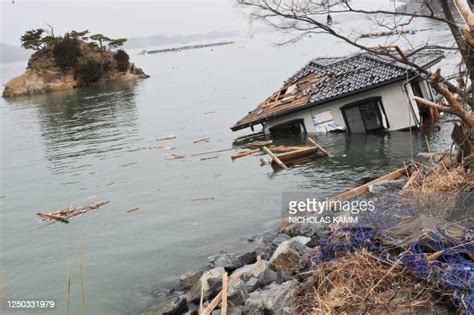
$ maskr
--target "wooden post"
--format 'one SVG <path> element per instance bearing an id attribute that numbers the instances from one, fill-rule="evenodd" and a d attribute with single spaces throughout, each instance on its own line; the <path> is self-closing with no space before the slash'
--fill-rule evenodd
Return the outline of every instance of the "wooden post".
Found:
<path id="1" fill-rule="evenodd" d="M 309 142 L 310 142 L 325 154 L 325 155 L 330 156 L 330 154 L 311 138 L 309 137 L 307 138 Z"/>
<path id="2" fill-rule="evenodd" d="M 269 149 L 265 146 L 263 146 L 263 150 L 270 155 L 275 163 L 277 163 L 280 167 L 284 169 L 288 169 L 288 168 L 277 156 L 272 153 L 270 149 Z"/>
<path id="3" fill-rule="evenodd" d="M 228 280 L 228 276 L 226 272 L 223 275 L 223 281 L 222 296 L 221 311 L 221 315 L 227 315 L 227 298 Z"/>

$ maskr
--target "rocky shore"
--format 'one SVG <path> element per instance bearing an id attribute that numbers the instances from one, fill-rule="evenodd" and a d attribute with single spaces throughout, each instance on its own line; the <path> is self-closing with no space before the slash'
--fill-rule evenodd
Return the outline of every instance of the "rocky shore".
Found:
<path id="1" fill-rule="evenodd" d="M 438 241 L 445 246 L 463 247 L 466 233 L 472 230 L 444 220 L 448 215 L 433 217 L 435 207 L 428 206 L 429 210 L 425 210 L 427 200 L 422 201 L 421 208 L 412 201 L 416 198 L 409 194 L 416 191 L 415 195 L 431 191 L 433 187 L 442 191 L 461 190 L 472 184 L 472 175 L 461 175 L 456 187 L 451 181 L 443 188 L 428 181 L 437 181 L 446 175 L 432 171 L 447 167 L 441 163 L 442 167 L 423 169 L 427 183 L 416 182 L 412 177 L 386 181 L 370 186 L 365 198 L 378 200 L 376 222 L 386 227 L 368 228 L 359 225 L 311 224 L 290 224 L 284 219 L 277 230 L 264 233 L 247 239 L 253 246 L 251 250 L 238 254 L 223 252 L 208 258 L 208 267 L 203 270 L 188 272 L 179 277 L 179 284 L 172 288 L 159 290 L 153 305 L 146 309 L 142 314 L 198 314 L 200 307 L 206 308 L 217 295 L 221 294 L 224 273 L 228 273 L 227 294 L 227 314 L 300 314 L 302 309 L 311 313 L 330 313 L 334 312 L 361 313 L 355 306 L 363 303 L 360 307 L 385 312 L 391 308 L 409 312 L 416 311 L 424 313 L 448 314 L 454 310 L 450 302 L 432 299 L 432 289 L 427 283 L 434 283 L 438 278 L 421 278 L 398 268 L 387 256 L 392 255 L 400 260 L 406 256 L 406 246 L 424 246 L 426 252 L 422 257 L 426 263 L 440 264 L 432 254 L 440 255 L 435 247 L 431 248 L 426 235 L 440 235 Z M 321 278 L 321 274 L 328 278 L 331 270 L 340 270 L 331 274 L 343 278 L 332 281 L 343 281 L 329 288 L 326 280 L 326 289 L 320 292 L 321 284 L 315 285 Z M 443 160 L 443 155 L 426 154 L 421 158 L 428 158 L 433 165 Z M 404 231 L 402 236 L 410 240 L 402 246 L 393 242 L 394 236 L 400 241 L 400 231 Z M 410 198 L 412 205 L 410 211 L 400 210 L 405 198 Z M 349 272 L 355 278 L 351 285 L 361 287 L 345 287 L 345 278 Z M 366 278 L 370 286 L 380 286 L 379 290 L 371 292 L 360 279 Z M 451 298 L 455 304 L 455 294 L 444 284 L 440 284 Z M 455 202 L 452 207 L 459 210 L 458 197 L 449 201 Z M 351 261 L 358 262 L 351 271 L 347 271 L 347 264 L 352 265 Z M 471 218 L 472 206 L 466 212 L 464 217 Z M 222 314 L 219 305 L 211 314 Z M 452 234 L 444 239 L 444 230 L 450 230 Z M 454 167 L 450 176 L 461 171 L 458 167 Z M 418 185 L 412 190 L 406 190 L 409 181 L 409 185 Z M 466 249 L 474 256 L 472 245 Z M 419 267 L 409 265 L 408 259 L 406 269 Z M 367 266 L 371 266 L 371 273 L 367 273 Z M 437 272 L 430 269 L 430 277 Z M 401 221 L 402 215 L 410 219 Z M 460 243 L 450 243 L 455 239 Z M 396 247 L 400 247 L 396 257 Z M 399 286 L 394 291 L 392 285 Z M 391 247 L 390 253 L 384 250 Z M 466 260 L 466 265 L 473 262 Z"/>

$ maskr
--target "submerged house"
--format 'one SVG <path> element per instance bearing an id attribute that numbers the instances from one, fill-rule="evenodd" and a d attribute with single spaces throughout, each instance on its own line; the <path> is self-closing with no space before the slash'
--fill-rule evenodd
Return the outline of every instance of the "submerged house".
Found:
<path id="1" fill-rule="evenodd" d="M 262 124 L 264 133 L 278 133 L 301 132 L 312 133 L 342 130 L 352 133 L 360 133 L 381 130 L 399 130 L 419 126 L 427 109 L 419 107 L 412 99 L 414 95 L 434 100 L 434 95 L 428 83 L 407 66 L 387 58 L 364 53 L 339 58 L 319 58 L 311 61 L 284 82 L 283 86 L 230 128 L 234 131 Z M 436 64 L 444 57 L 440 53 L 417 53 L 406 56 L 409 60 L 426 69 Z"/>

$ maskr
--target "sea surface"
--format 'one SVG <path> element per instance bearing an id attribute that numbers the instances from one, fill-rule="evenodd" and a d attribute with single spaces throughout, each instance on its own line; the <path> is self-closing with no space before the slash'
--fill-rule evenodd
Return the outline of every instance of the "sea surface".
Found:
<path id="1" fill-rule="evenodd" d="M 327 36 L 314 36 L 294 44 L 280 47 L 273 45 L 281 39 L 277 33 L 265 33 L 249 38 L 231 38 L 236 44 L 164 54 L 137 55 L 138 51 L 129 51 L 132 60 L 152 77 L 135 83 L 123 84 L 107 84 L 35 96 L 0 100 L 1 163 L 0 220 L 1 251 L 0 272 L 0 293 L 6 300 L 27 299 L 55 300 L 56 308 L 44 314 L 64 314 L 67 300 L 71 314 L 81 314 L 81 296 L 89 314 L 136 314 L 153 300 L 152 292 L 185 272 L 206 265 L 206 257 L 223 250 L 238 252 L 247 245 L 247 237 L 273 228 L 280 215 L 282 191 L 311 191 L 319 197 L 331 196 L 356 185 L 362 177 L 379 176 L 398 167 L 417 152 L 428 150 L 427 142 L 433 151 L 449 149 L 450 143 L 450 123 L 443 124 L 440 132 L 425 135 L 421 131 L 355 135 L 339 134 L 317 135 L 317 141 L 332 154 L 332 158 L 323 158 L 276 173 L 269 166 L 261 167 L 258 155 L 231 161 L 232 151 L 217 153 L 217 158 L 206 160 L 192 154 L 231 148 L 234 139 L 251 131 L 231 132 L 231 126 L 281 85 L 283 81 L 311 59 L 320 56 L 341 56 L 355 51 Z M 105 200 L 111 202 L 102 208 L 71 219 L 69 224 L 56 223 L 45 225 L 36 221 L 35 214 Z M 416 27 L 432 29 L 411 35 L 413 41 L 432 41 L 451 44 L 450 32 L 436 24 L 423 24 Z M 2 83 L 23 71 L 26 63 L 13 63 L 0 66 Z M 444 61 L 445 69 L 453 68 L 458 60 L 453 56 Z M 303 143 L 303 139 L 278 139 L 279 143 Z M 184 159 L 166 160 L 169 154 L 184 155 Z M 23 310 L 4 310 L 13 314 L 31 313 Z M 361 21 L 345 22 L 351 27 L 360 26 Z M 174 140 L 156 141 L 170 135 L 177 136 Z M 67 279 L 71 279 L 71 289 L 67 299 Z M 140 207 L 138 211 L 127 213 L 128 208 Z M 193 143 L 204 138 L 210 138 L 208 142 Z"/>

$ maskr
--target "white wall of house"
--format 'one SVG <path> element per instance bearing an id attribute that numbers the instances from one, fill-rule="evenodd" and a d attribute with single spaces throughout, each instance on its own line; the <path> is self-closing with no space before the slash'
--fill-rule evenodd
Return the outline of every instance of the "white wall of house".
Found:
<path id="1" fill-rule="evenodd" d="M 316 129 L 313 120 L 314 115 L 324 112 L 330 111 L 334 120 L 339 126 L 346 127 L 341 109 L 340 108 L 348 104 L 372 97 L 381 97 L 383 106 L 389 123 L 387 130 L 391 131 L 403 129 L 410 127 L 417 126 L 420 120 L 418 106 L 411 99 L 413 92 L 410 85 L 405 85 L 405 81 L 402 81 L 341 99 L 321 105 L 273 119 L 265 123 L 264 131 L 268 133 L 270 128 L 296 119 L 303 119 L 306 129 L 308 133 L 315 133 Z"/>

